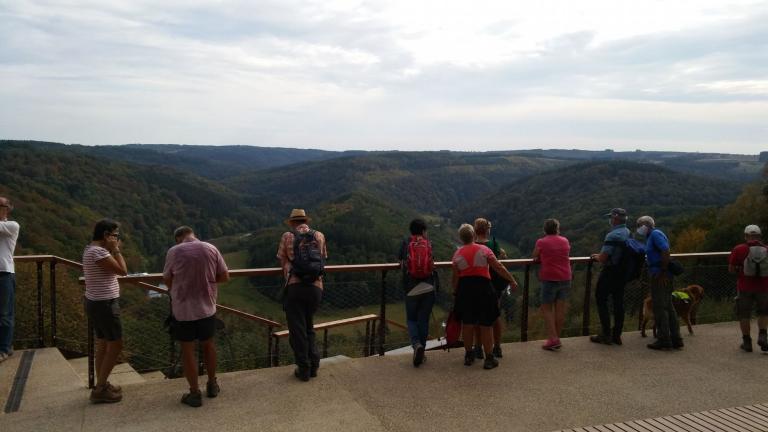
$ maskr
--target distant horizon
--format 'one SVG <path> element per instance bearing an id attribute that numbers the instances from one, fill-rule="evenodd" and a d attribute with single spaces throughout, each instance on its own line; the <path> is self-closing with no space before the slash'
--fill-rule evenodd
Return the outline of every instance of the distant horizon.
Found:
<path id="1" fill-rule="evenodd" d="M 763 152 L 768 152 L 768 148 L 764 150 L 759 150 L 755 153 L 747 153 L 695 151 L 655 149 L 651 150 L 637 149 L 628 150 L 607 148 L 603 149 L 593 149 L 558 147 L 544 148 L 507 148 L 482 150 L 468 149 L 431 149 L 427 150 L 415 149 L 365 149 L 361 148 L 335 149 L 293 146 L 277 146 L 250 144 L 199 144 L 147 142 L 135 142 L 115 144 L 86 144 L 74 142 L 70 143 L 53 140 L 29 139 L 18 139 L 0 138 L 0 142 L 5 141 L 40 142 L 67 145 L 77 145 L 93 147 L 104 146 L 130 146 L 134 145 L 141 146 L 189 146 L 212 147 L 250 147 L 276 149 L 309 150 L 332 152 L 444 152 L 471 153 L 513 152 L 536 151 L 579 151 L 599 153 L 605 152 L 624 153 L 635 153 L 639 152 L 652 153 L 676 153 L 712 155 L 759 156 Z"/>

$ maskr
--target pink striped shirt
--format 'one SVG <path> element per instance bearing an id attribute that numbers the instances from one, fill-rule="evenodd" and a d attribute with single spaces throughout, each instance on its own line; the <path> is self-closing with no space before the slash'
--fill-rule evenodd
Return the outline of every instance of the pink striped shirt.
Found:
<path id="1" fill-rule="evenodd" d="M 119 285 L 116 274 L 104 269 L 98 262 L 111 256 L 110 252 L 101 246 L 87 245 L 83 254 L 83 270 L 86 286 L 85 297 L 90 300 L 111 300 L 120 296 Z"/>

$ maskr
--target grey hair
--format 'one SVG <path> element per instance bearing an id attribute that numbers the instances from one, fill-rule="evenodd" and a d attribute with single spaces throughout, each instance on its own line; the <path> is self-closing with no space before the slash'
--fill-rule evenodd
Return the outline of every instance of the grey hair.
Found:
<path id="1" fill-rule="evenodd" d="M 647 216 L 641 216 L 637 221 L 637 225 L 647 225 L 653 228 L 655 227 L 655 223 L 654 219 L 650 216 L 645 215 Z"/>
<path id="2" fill-rule="evenodd" d="M 469 244 L 473 242 L 475 235 L 475 231 L 472 225 L 465 223 L 460 226 L 458 231 L 459 237 L 463 244 Z"/>

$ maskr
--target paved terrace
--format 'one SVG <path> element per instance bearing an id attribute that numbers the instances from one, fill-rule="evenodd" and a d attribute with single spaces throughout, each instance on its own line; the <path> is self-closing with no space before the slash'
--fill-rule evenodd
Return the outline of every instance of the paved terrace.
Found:
<path id="1" fill-rule="evenodd" d="M 179 396 L 187 388 L 184 380 L 153 380 L 124 386 L 124 402 L 112 405 L 89 405 L 84 382 L 55 349 L 37 350 L 19 412 L 0 415 L 0 428 L 3 432 L 55 430 L 78 431 L 164 431 L 187 430 L 330 431 L 548 431 L 766 403 L 766 368 L 768 356 L 739 352 L 740 335 L 735 323 L 696 326 L 697 335 L 685 338 L 686 348 L 679 352 L 656 352 L 644 348 L 651 338 L 643 339 L 636 333 L 625 334 L 623 347 L 594 345 L 584 337 L 566 339 L 561 353 L 542 351 L 539 342 L 506 344 L 500 368 L 486 372 L 478 362 L 472 367 L 462 366 L 463 351 L 428 352 L 428 362 L 419 369 L 412 368 L 409 355 L 361 358 L 322 366 L 319 377 L 308 384 L 294 380 L 290 366 L 222 374 L 219 378 L 223 393 L 216 399 L 205 399 L 203 408 L 195 409 L 180 405 Z M 20 353 L 0 366 L 0 402 L 3 406 L 21 357 Z"/>

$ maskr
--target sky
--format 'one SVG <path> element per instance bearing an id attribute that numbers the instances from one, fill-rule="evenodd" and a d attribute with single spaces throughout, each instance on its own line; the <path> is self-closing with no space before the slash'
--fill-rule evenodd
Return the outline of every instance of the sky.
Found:
<path id="1" fill-rule="evenodd" d="M 615 0 L 462 1 L 393 0 L 371 1 L 220 0 L 38 1 L 0 0 L 0 137 L 85 144 L 164 143 L 319 148 L 333 150 L 501 150 L 542 148 L 652 150 L 755 154 L 768 149 L 768 1 L 694 0 Z"/>

